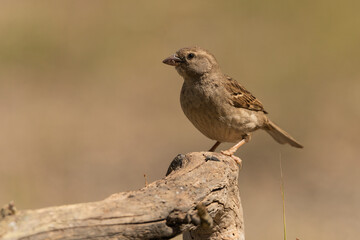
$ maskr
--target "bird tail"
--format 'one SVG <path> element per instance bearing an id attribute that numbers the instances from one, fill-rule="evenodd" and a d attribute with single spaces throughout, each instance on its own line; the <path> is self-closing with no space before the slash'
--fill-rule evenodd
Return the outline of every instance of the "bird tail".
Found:
<path id="1" fill-rule="evenodd" d="M 265 128 L 263 129 L 269 134 L 279 143 L 281 144 L 285 144 L 287 143 L 294 147 L 299 148 L 303 148 L 303 146 L 292 137 L 287 132 L 283 130 L 274 123 L 269 120 Z"/>

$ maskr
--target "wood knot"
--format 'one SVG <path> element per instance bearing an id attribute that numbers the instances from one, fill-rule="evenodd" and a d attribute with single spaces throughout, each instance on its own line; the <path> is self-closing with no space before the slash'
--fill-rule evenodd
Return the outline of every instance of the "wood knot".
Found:
<path id="1" fill-rule="evenodd" d="M 187 224 L 191 222 L 191 219 L 189 215 L 188 214 L 177 209 L 176 209 L 169 213 L 168 217 L 166 219 L 166 225 L 171 227 L 178 226 L 183 224 Z"/>
<path id="2" fill-rule="evenodd" d="M 211 216 L 209 214 L 204 204 L 202 203 L 200 203 L 196 206 L 198 217 L 199 215 L 201 227 L 206 228 L 211 228 L 213 225 L 213 220 Z"/>
<path id="3" fill-rule="evenodd" d="M 3 206 L 0 210 L 0 218 L 5 218 L 7 216 L 15 215 L 17 210 L 16 209 L 13 201 L 10 202 L 10 203 Z"/>
<path id="4" fill-rule="evenodd" d="M 170 165 L 167 171 L 166 176 L 167 176 L 172 172 L 182 167 L 183 165 L 183 160 L 185 159 L 185 155 L 183 154 L 178 154 L 173 160 Z"/>

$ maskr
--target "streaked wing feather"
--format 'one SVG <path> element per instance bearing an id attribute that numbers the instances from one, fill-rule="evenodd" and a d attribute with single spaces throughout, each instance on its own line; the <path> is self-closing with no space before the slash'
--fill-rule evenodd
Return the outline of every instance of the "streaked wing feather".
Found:
<path id="1" fill-rule="evenodd" d="M 230 101 L 230 104 L 237 108 L 243 108 L 256 111 L 264 111 L 262 112 L 267 113 L 264 109 L 262 103 L 258 100 L 247 90 L 235 80 L 232 78 L 226 75 L 227 81 L 225 85 L 226 90 L 230 93 L 232 97 Z"/>

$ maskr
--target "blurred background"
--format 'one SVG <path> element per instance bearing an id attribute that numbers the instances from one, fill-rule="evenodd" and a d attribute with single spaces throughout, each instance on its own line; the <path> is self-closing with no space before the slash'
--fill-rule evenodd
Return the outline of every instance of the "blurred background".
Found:
<path id="1" fill-rule="evenodd" d="M 31 209 L 59 205 L 101 200 L 116 192 L 134 190 L 144 187 L 144 173 L 150 182 L 163 177 L 171 160 L 179 153 L 208 150 L 214 143 L 196 130 L 183 114 L 178 101 L 182 80 L 172 67 L 162 64 L 163 59 L 183 47 L 196 45 L 210 50 L 217 58 L 224 72 L 235 78 L 263 102 L 272 120 L 289 132 L 306 147 L 301 150 L 278 144 L 264 132 L 260 131 L 236 154 L 243 159 L 243 168 L 240 174 L 240 189 L 245 217 L 246 239 L 282 239 L 283 232 L 279 161 L 281 155 L 284 171 L 288 239 L 357 239 L 360 232 L 360 175 L 359 171 L 360 137 L 360 30 L 359 2 L 327 0 L 305 1 L 140 1 L 10 1 L 1 1 L 0 16 L 0 206 L 14 200 L 18 209 Z M 231 144 L 223 144 L 220 149 L 229 148 Z"/>

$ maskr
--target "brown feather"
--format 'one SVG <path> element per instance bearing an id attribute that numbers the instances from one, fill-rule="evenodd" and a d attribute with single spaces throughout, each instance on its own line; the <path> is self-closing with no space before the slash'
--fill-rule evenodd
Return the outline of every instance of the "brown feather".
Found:
<path id="1" fill-rule="evenodd" d="M 225 85 L 226 90 L 231 94 L 231 97 L 230 104 L 237 108 L 244 108 L 249 110 L 260 111 L 267 113 L 264 108 L 261 102 L 247 90 L 235 80 L 232 78 L 228 76 L 226 76 L 227 81 Z"/>

